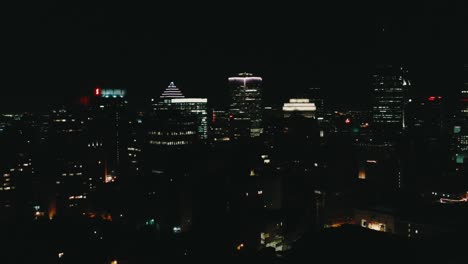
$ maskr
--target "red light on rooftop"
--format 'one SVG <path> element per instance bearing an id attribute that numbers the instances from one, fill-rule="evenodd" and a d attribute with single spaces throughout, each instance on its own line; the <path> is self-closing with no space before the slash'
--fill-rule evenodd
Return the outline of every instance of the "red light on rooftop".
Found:
<path id="1" fill-rule="evenodd" d="M 97 96 L 101 95 L 101 89 L 97 87 L 96 89 L 95 87 L 95 95 Z"/>

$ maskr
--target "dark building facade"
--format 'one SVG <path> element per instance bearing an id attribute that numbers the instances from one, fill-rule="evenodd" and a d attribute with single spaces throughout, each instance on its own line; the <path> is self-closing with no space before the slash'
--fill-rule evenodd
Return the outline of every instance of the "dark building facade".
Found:
<path id="1" fill-rule="evenodd" d="M 377 67 L 376 71 L 373 76 L 373 96 L 374 102 L 372 110 L 372 115 L 373 125 L 376 131 L 389 135 L 396 133 L 400 133 L 405 127 L 405 114 L 404 110 L 408 99 L 407 97 L 407 93 L 411 83 L 407 76 L 407 71 L 402 66 L 384 65 Z"/>

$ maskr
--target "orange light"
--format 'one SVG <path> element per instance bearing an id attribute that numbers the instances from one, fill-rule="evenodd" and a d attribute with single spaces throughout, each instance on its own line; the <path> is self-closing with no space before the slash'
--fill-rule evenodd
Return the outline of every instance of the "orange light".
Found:
<path id="1" fill-rule="evenodd" d="M 49 204 L 49 208 L 48 213 L 49 220 L 51 220 L 55 217 L 56 213 L 56 200 L 54 199 L 52 199 Z"/>

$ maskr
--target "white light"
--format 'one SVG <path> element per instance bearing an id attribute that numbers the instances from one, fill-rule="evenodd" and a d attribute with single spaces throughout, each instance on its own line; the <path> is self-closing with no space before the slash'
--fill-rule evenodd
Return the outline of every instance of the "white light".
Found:
<path id="1" fill-rule="evenodd" d="M 316 108 L 315 103 L 310 103 L 308 99 L 290 99 L 290 102 L 283 105 L 283 111 L 316 111 Z"/>
<path id="2" fill-rule="evenodd" d="M 171 103 L 207 103 L 207 98 L 179 98 L 177 99 L 171 99 Z"/>
<path id="3" fill-rule="evenodd" d="M 241 81 L 245 82 L 252 81 L 262 81 L 262 78 L 260 77 L 231 77 L 227 79 L 230 81 Z"/>
<path id="4" fill-rule="evenodd" d="M 311 101 L 308 99 L 290 99 L 289 102 L 292 103 L 308 103 Z"/>

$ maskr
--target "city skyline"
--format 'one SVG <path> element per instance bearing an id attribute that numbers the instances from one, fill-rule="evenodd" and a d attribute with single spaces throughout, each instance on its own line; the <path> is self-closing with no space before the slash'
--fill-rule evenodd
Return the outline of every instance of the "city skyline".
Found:
<path id="1" fill-rule="evenodd" d="M 266 88 L 264 92 L 267 101 L 281 97 L 286 100 L 295 94 L 283 95 L 285 87 L 294 94 L 311 87 L 321 87 L 328 96 L 342 90 L 352 100 L 336 99 L 336 104 L 358 106 L 364 102 L 371 88 L 371 77 L 375 64 L 407 64 L 418 93 L 437 94 L 454 96 L 457 84 L 461 81 L 459 66 L 467 62 L 462 48 L 466 40 L 462 34 L 464 22 L 458 4 L 438 6 L 433 3 L 388 6 L 377 4 L 367 7 L 363 5 L 350 5 L 348 9 L 333 10 L 326 4 L 316 6 L 312 13 L 302 18 L 294 18 L 291 13 L 286 16 L 294 19 L 274 22 L 267 14 L 257 12 L 259 22 L 234 24 L 229 22 L 224 29 L 218 30 L 214 27 L 207 27 L 203 20 L 186 27 L 177 23 L 161 24 L 164 18 L 170 19 L 173 13 L 162 7 L 158 12 L 161 16 L 154 20 L 149 10 L 139 14 L 131 13 L 141 7 L 130 5 L 125 8 L 118 5 L 109 7 L 99 4 L 95 6 L 59 4 L 44 5 L 24 13 L 21 22 L 16 23 L 17 33 L 11 28 L 5 32 L 8 52 L 3 63 L 8 65 L 3 84 L 6 88 L 0 107 L 6 110 L 25 110 L 40 108 L 45 104 L 56 103 L 59 98 L 86 94 L 89 89 L 97 86 L 116 87 L 128 90 L 130 95 L 145 97 L 154 95 L 173 80 L 190 95 L 222 100 L 225 95 L 226 78 L 239 72 L 252 72 L 264 78 Z M 245 24 L 244 38 L 256 40 L 246 43 L 239 39 L 229 37 Z M 235 14 L 234 8 L 220 22 Z"/>
<path id="2" fill-rule="evenodd" d="M 468 52 L 468 26 L 462 2 L 435 1 L 396 3 L 327 2 L 298 4 L 187 3 L 94 3 L 63 2 L 12 3 L 6 10 L 3 36 L 3 91 L 0 102 L 0 263 L 87 263 L 114 264 L 219 262 L 224 263 L 344 263 L 357 261 L 363 263 L 412 261 L 418 263 L 466 263 L 466 244 L 453 242 L 468 238 Z"/>

